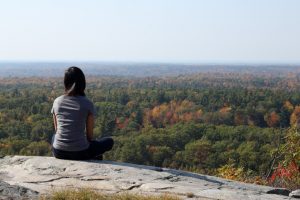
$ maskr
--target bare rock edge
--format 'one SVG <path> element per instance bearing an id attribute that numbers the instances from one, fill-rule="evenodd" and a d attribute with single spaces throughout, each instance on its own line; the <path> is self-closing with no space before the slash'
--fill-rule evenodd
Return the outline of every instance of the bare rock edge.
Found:
<path id="1" fill-rule="evenodd" d="M 10 198 L 10 195 L 15 195 L 15 200 L 18 196 L 31 199 L 37 198 L 39 194 L 46 194 L 54 190 L 61 190 L 69 188 L 88 188 L 110 193 L 130 192 L 146 194 L 155 194 L 168 193 L 180 196 L 184 199 L 192 199 L 187 196 L 193 196 L 193 199 L 205 199 L 244 200 L 263 199 L 265 200 L 294 199 L 287 196 L 272 194 L 267 193 L 275 188 L 233 181 L 215 177 L 166 168 L 139 165 L 109 161 L 98 161 L 94 160 L 84 161 L 59 160 L 52 157 L 26 156 L 7 156 L 0 159 L 0 185 L 7 185 L 10 190 L 0 187 L 0 199 Z M 14 192 L 6 192 L 8 191 L 16 191 Z"/>

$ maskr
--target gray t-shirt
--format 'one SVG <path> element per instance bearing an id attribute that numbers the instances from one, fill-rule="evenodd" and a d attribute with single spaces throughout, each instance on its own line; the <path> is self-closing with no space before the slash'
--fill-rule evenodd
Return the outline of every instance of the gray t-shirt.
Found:
<path id="1" fill-rule="evenodd" d="M 53 142 L 53 147 L 56 149 L 66 151 L 79 151 L 87 149 L 89 146 L 89 142 L 88 142 L 85 130 L 86 128 L 86 122 L 88 114 L 90 113 L 95 116 L 95 111 L 93 103 L 89 99 L 84 96 L 69 96 L 63 95 L 55 99 L 53 106 L 51 110 L 51 113 L 56 115 L 57 123 L 57 130 Z"/>

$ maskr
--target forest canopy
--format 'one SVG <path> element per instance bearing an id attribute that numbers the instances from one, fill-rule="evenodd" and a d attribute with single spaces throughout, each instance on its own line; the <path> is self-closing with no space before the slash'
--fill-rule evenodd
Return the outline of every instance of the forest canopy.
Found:
<path id="1" fill-rule="evenodd" d="M 96 137 L 112 136 L 116 142 L 115 146 L 111 152 L 106 155 L 106 159 L 142 164 L 174 168 L 215 175 L 238 180 L 261 183 L 269 183 L 281 185 L 288 184 L 292 187 L 299 187 L 299 136 L 297 132 L 297 127 L 300 117 L 300 83 L 298 75 L 277 76 L 264 74 L 260 76 L 251 74 L 225 73 L 202 73 L 193 75 L 182 75 L 174 77 L 145 77 L 89 76 L 86 94 L 94 103 L 97 111 L 96 121 L 94 131 Z M 50 112 L 54 99 L 63 94 L 62 78 L 44 78 L 34 77 L 20 78 L 0 78 L 0 155 L 51 155 L 51 139 L 54 133 L 52 118 Z M 279 170 L 296 170 L 296 177 L 280 177 Z"/>

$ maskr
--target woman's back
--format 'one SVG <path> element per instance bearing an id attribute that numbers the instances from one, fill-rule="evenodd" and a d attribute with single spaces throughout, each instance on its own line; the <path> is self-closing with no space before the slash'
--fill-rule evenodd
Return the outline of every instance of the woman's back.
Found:
<path id="1" fill-rule="evenodd" d="M 85 92 L 84 92 L 86 85 L 85 77 L 81 69 L 74 66 L 69 68 L 65 71 L 64 82 L 65 90 L 65 94 L 55 99 L 51 112 L 53 115 L 54 126 L 56 133 L 53 138 L 52 148 L 52 152 L 55 157 L 61 159 L 82 160 L 96 158 L 101 158 L 103 153 L 112 149 L 114 142 L 112 138 L 102 138 L 98 140 L 93 140 L 93 132 L 95 112 L 93 103 L 85 97 Z"/>
<path id="2" fill-rule="evenodd" d="M 84 96 L 73 96 L 63 95 L 55 99 L 51 112 L 56 115 L 57 124 L 57 128 L 55 136 L 53 143 L 53 146 L 55 149 L 67 151 L 80 151 L 88 148 L 89 144 L 85 131 L 86 121 L 88 114 L 95 114 L 93 103 Z"/>

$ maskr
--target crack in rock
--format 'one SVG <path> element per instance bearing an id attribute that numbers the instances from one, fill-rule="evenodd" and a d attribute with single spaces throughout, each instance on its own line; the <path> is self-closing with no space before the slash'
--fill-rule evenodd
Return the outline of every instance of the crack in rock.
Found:
<path id="1" fill-rule="evenodd" d="M 16 158 L 11 160 L 10 159 L 9 164 L 14 165 L 18 165 L 22 164 L 30 158 Z"/>
<path id="2" fill-rule="evenodd" d="M 62 173 L 66 171 L 66 168 L 61 168 L 53 166 L 48 166 L 50 167 L 34 167 L 34 170 L 38 172 L 39 174 L 44 175 L 60 175 L 58 174 Z"/>
<path id="3" fill-rule="evenodd" d="M 193 178 L 202 180 L 213 183 L 218 184 L 220 186 L 224 185 L 224 183 L 218 180 L 216 180 L 216 178 L 205 175 L 196 174 L 196 173 L 187 172 L 171 169 L 166 169 L 163 171 L 171 174 L 174 174 L 176 176 L 180 176 Z"/>
<path id="4" fill-rule="evenodd" d="M 82 178 L 80 177 L 75 177 L 65 176 L 61 176 L 63 177 L 59 177 L 55 178 L 42 181 L 27 181 L 23 183 L 34 183 L 32 184 L 46 183 L 51 182 L 62 179 L 75 178 Z"/>
<path id="5" fill-rule="evenodd" d="M 155 188 L 155 191 L 165 190 L 170 189 L 174 189 L 174 187 L 170 186 L 168 187 Z"/>
<path id="6" fill-rule="evenodd" d="M 123 189 L 124 190 L 133 190 L 135 188 L 139 188 L 144 184 L 135 184 L 137 185 L 132 185 L 127 188 Z"/>
<path id="7" fill-rule="evenodd" d="M 79 180 L 88 181 L 95 181 L 100 180 L 98 181 L 107 180 L 111 180 L 107 177 L 84 177 Z"/>
<path id="8" fill-rule="evenodd" d="M 159 167 L 156 167 L 151 170 L 153 170 L 159 172 L 163 172 L 164 171 L 163 168 Z"/>
<path id="9" fill-rule="evenodd" d="M 181 180 L 177 175 L 168 175 L 170 176 L 166 176 L 155 179 L 156 180 L 169 180 L 171 182 L 177 182 Z"/>

